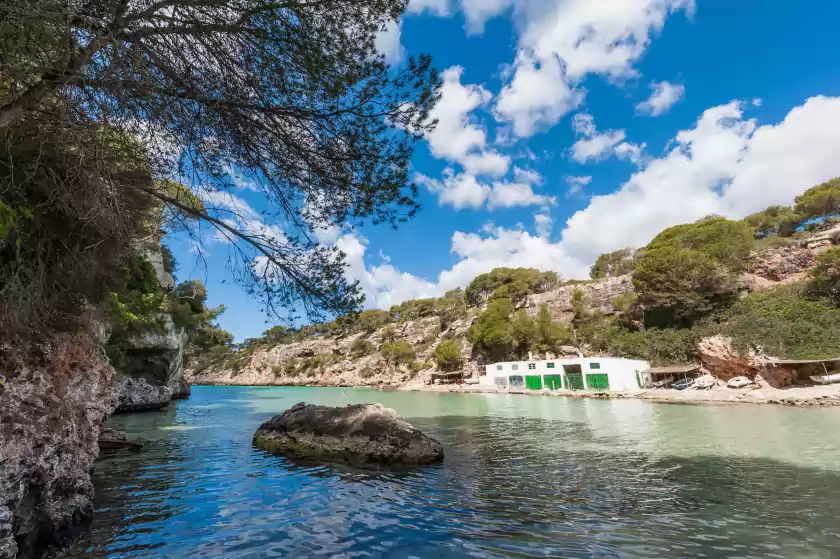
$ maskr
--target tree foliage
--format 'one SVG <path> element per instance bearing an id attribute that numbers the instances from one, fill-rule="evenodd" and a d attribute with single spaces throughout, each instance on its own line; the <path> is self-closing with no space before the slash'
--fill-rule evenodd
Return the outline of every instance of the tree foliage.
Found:
<path id="1" fill-rule="evenodd" d="M 736 285 L 730 273 L 708 255 L 696 250 L 667 247 L 647 250 L 639 261 L 633 276 L 633 283 L 639 302 L 645 309 L 645 321 L 648 326 L 680 327 L 688 325 L 717 308 L 731 302 L 736 294 Z"/>
<path id="2" fill-rule="evenodd" d="M 513 351 L 515 342 L 510 323 L 510 317 L 514 311 L 513 303 L 508 299 L 497 299 L 489 302 L 486 309 L 477 319 L 471 330 L 471 336 L 476 352 L 492 360 L 502 360 Z"/>
<path id="3" fill-rule="evenodd" d="M 745 223 L 754 229 L 756 238 L 762 238 L 772 235 L 778 235 L 784 237 L 788 237 L 794 234 L 797 226 L 805 219 L 790 206 L 777 206 L 771 206 L 760 212 L 755 213 L 748 216 L 744 219 Z"/>
<path id="4" fill-rule="evenodd" d="M 433 352 L 433 357 L 440 370 L 447 371 L 457 368 L 462 363 L 462 357 L 459 345 L 455 340 L 446 339 L 440 342 Z"/>
<path id="5" fill-rule="evenodd" d="M 62 156 L 70 169 L 84 161 L 92 171 L 72 176 L 86 187 L 109 176 L 100 189 L 126 188 L 155 198 L 167 208 L 167 216 L 196 218 L 230 241 L 234 277 L 265 304 L 265 311 L 288 317 L 300 309 L 313 319 L 358 310 L 362 300 L 358 286 L 345 280 L 343 253 L 312 241 L 314 230 L 366 222 L 394 225 L 414 215 L 416 188 L 408 179 L 414 143 L 436 124 L 428 116 L 438 97 L 439 80 L 427 57 L 413 59 L 392 72 L 374 47 L 378 32 L 404 12 L 407 0 L 287 0 L 157 0 L 73 2 L 62 0 L 21 0 L 0 5 L 0 69 L 0 130 L 6 162 L 23 140 L 36 152 L 20 168 L 34 178 L 49 175 Z M 111 155 L 106 141 L 89 142 L 89 150 L 75 148 L 102 126 L 124 130 L 140 137 L 146 160 L 133 176 L 121 177 L 100 168 Z M 239 203 L 233 194 L 242 181 L 264 196 L 266 204 L 261 216 Z M 31 124 L 44 117 L 59 121 L 62 134 Z M 186 184 L 197 198 L 171 192 L 172 184 Z M 114 212 L 121 204 L 100 203 L 99 213 Z M 90 191 L 89 198 L 114 199 L 114 193 Z M 2 202 L 17 211 L 19 205 L 2 198 Z M 48 159 L 36 155 L 45 150 L 52 152 Z M 188 218 L 178 222 L 189 229 Z"/>
<path id="6" fill-rule="evenodd" d="M 817 265 L 810 272 L 811 279 L 808 285 L 809 292 L 813 295 L 827 298 L 836 305 L 840 307 L 840 246 L 829 250 L 816 257 Z"/>
<path id="7" fill-rule="evenodd" d="M 635 250 L 630 248 L 626 248 L 603 254 L 598 257 L 590 269 L 590 279 L 600 279 L 606 277 L 613 277 L 627 274 L 632 272 L 635 268 L 635 263 L 637 255 Z"/>
<path id="8" fill-rule="evenodd" d="M 818 218 L 840 214 L 840 176 L 821 184 L 814 186 L 795 198 L 795 211 L 806 219 L 811 218 Z"/>
<path id="9" fill-rule="evenodd" d="M 699 252 L 732 271 L 740 271 L 745 265 L 755 242 L 752 228 L 744 222 L 730 220 L 716 216 L 711 216 L 690 224 L 675 225 L 661 232 L 647 245 L 646 251 L 667 248 L 689 250 Z M 641 259 L 645 258 L 647 254 L 642 254 Z"/>
<path id="10" fill-rule="evenodd" d="M 556 351 L 562 345 L 569 345 L 574 343 L 574 335 L 570 327 L 563 326 L 553 321 L 546 305 L 541 305 L 535 320 L 535 331 L 534 348 L 538 351 L 543 353 Z"/>
<path id="11" fill-rule="evenodd" d="M 509 299 L 515 302 L 519 302 L 529 294 L 543 292 L 555 286 L 559 280 L 555 272 L 544 272 L 531 268 L 497 268 L 488 273 L 481 274 L 472 281 L 466 289 L 465 296 L 469 304 L 478 305 L 490 299 Z"/>
<path id="12" fill-rule="evenodd" d="M 382 346 L 380 351 L 384 359 L 388 362 L 394 365 L 406 364 L 414 361 L 416 354 L 413 348 L 406 341 L 396 340 L 398 341 L 385 342 Z"/>

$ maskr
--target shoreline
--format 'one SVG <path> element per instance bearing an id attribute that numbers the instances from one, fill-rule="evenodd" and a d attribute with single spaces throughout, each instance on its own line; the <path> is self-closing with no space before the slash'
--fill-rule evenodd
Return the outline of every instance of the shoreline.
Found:
<path id="1" fill-rule="evenodd" d="M 196 384 L 192 386 L 289 387 L 325 388 L 369 388 L 383 391 L 406 392 L 421 392 L 463 394 L 489 394 L 558 397 L 582 399 L 632 399 L 663 403 L 689 405 L 715 405 L 748 404 L 777 405 L 803 407 L 840 407 L 840 384 L 823 386 L 793 387 L 785 389 L 762 388 L 754 389 L 733 389 L 718 387 L 708 390 L 691 390 L 655 389 L 634 391 L 594 392 L 589 391 L 551 390 L 545 389 L 538 391 L 521 390 L 513 391 L 474 385 L 350 385 L 304 384 Z"/>

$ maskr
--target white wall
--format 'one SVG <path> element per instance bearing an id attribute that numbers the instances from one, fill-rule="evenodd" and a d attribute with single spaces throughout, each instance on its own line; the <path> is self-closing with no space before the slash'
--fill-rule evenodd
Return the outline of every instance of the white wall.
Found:
<path id="1" fill-rule="evenodd" d="M 617 358 L 577 358 L 573 359 L 565 359 L 493 363 L 485 367 L 485 375 L 480 378 L 480 385 L 494 386 L 498 377 L 506 378 L 511 375 L 565 375 L 563 366 L 576 365 L 580 366 L 585 379 L 587 374 L 609 374 L 610 391 L 626 391 L 639 390 L 636 374 L 651 367 L 646 361 Z M 598 369 L 591 368 L 593 363 L 600 365 Z M 554 368 L 548 368 L 548 363 L 554 363 Z M 534 364 L 534 369 L 529 369 L 529 363 Z M 502 366 L 500 371 L 497 366 Z"/>

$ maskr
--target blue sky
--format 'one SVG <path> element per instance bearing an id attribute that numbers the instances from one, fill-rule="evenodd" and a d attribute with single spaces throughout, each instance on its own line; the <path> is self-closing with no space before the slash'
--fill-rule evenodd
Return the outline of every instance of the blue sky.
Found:
<path id="1" fill-rule="evenodd" d="M 408 13 L 379 37 L 380 48 L 394 65 L 415 54 L 429 53 L 445 79 L 438 129 L 419 145 L 412 164 L 422 209 L 416 218 L 395 231 L 381 226 L 322 233 L 323 242 L 339 246 L 348 255 L 348 278 L 360 281 L 370 307 L 386 308 L 405 299 L 437 295 L 499 265 L 551 268 L 566 278 L 585 277 L 589 265 L 600 252 L 645 244 L 659 229 L 714 213 L 739 218 L 774 203 L 788 204 L 801 190 L 840 174 L 840 60 L 837 56 L 836 22 L 840 20 L 840 4 L 826 1 L 722 0 L 411 0 Z M 270 327 L 257 305 L 234 284 L 226 267 L 227 246 L 210 240 L 204 262 L 197 262 L 188 242 L 176 237 L 168 240 L 180 262 L 179 281 L 197 276 L 208 284 L 210 304 L 224 303 L 228 309 L 219 322 L 241 341 Z M 243 192 L 243 199 L 259 209 L 259 202 Z"/>

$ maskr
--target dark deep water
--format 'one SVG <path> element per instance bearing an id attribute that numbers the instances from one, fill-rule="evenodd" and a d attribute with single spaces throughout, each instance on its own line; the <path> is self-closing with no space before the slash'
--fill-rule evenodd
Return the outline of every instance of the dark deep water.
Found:
<path id="1" fill-rule="evenodd" d="M 61 557 L 110 558 L 161 557 L 418 557 L 840 557 L 840 410 L 742 406 L 722 407 L 678 406 L 636 401 L 592 401 L 547 397 L 390 393 L 359 389 L 196 387 L 190 400 L 177 403 L 169 411 L 113 417 L 112 425 L 147 443 L 144 451 L 120 453 L 99 461 L 95 475 L 98 511 L 91 532 Z M 444 443 L 445 464 L 402 474 L 355 471 L 347 468 L 295 464 L 251 447 L 251 437 L 258 424 L 299 401 L 333 405 L 375 401 L 394 408 L 415 425 Z"/>

